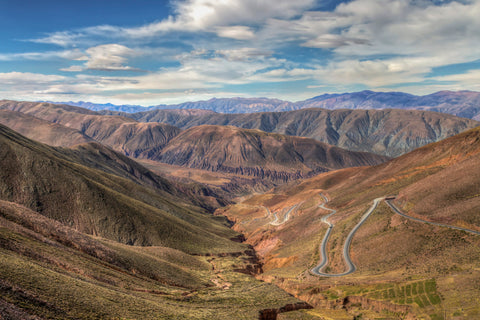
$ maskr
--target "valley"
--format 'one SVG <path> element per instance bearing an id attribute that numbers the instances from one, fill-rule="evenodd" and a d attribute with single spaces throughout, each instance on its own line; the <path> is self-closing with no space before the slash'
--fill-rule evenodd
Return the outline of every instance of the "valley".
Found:
<path id="1" fill-rule="evenodd" d="M 479 197 L 480 183 L 480 132 L 478 121 L 427 111 L 395 110 L 343 110 L 307 109 L 287 112 L 223 114 L 199 110 L 151 110 L 143 114 L 109 115 L 77 107 L 46 103 L 2 101 L 0 105 L 0 298 L 4 317 L 32 319 L 97 318 L 176 319 L 383 319 L 417 319 L 474 318 L 478 315 L 480 243 Z"/>
<path id="2" fill-rule="evenodd" d="M 480 0 L 225 0 L 19 1 L 0 1 L 0 320 L 480 320 L 480 32 Z"/>

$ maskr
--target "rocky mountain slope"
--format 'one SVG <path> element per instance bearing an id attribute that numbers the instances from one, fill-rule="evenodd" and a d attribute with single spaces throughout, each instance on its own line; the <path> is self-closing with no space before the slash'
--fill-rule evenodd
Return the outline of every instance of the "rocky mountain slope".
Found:
<path id="1" fill-rule="evenodd" d="M 329 199 L 327 206 L 338 211 L 329 221 L 334 224 L 328 244 L 328 265 L 324 271 L 328 273 L 342 273 L 346 268 L 342 252 L 346 236 L 370 206 L 375 198 L 396 195 L 395 203 L 404 213 L 419 219 L 480 231 L 480 165 L 480 128 L 475 128 L 439 142 L 430 144 L 378 166 L 339 170 L 322 174 L 295 184 L 286 185 L 266 194 L 254 196 L 240 203 L 218 211 L 236 222 L 235 229 L 245 234 L 248 241 L 261 255 L 265 261 L 263 278 L 276 283 L 320 308 L 334 309 L 343 307 L 352 316 L 375 310 L 371 317 L 385 317 L 390 312 L 399 312 L 405 317 L 436 317 L 447 313 L 447 317 L 471 318 L 480 312 L 478 305 L 471 297 L 480 295 L 474 280 L 479 277 L 480 235 L 407 219 L 395 213 L 383 201 L 355 234 L 350 252 L 357 269 L 352 275 L 335 278 L 315 277 L 308 271 L 319 262 L 319 246 L 328 227 L 321 218 L 332 212 L 318 208 L 324 201 L 320 193 Z M 349 316 L 337 314 L 333 318 Z"/>
<path id="2" fill-rule="evenodd" d="M 0 110 L 0 123 L 24 135 L 30 136 L 38 141 L 54 146 L 70 146 L 94 141 L 92 139 L 78 130 L 67 127 L 62 125 L 37 118 L 20 112 L 8 110 Z"/>
<path id="3" fill-rule="evenodd" d="M 371 154 L 362 154 L 330 147 L 323 143 L 311 139 L 288 137 L 277 134 L 268 134 L 260 131 L 242 130 L 234 127 L 202 126 L 184 131 L 167 124 L 152 122 L 146 123 L 119 116 L 100 115 L 92 111 L 74 107 L 66 107 L 61 105 L 8 102 L 0 105 L 0 109 L 21 111 L 25 119 L 30 116 L 38 122 L 40 117 L 46 121 L 65 126 L 128 156 L 140 159 L 151 160 L 188 167 L 255 177 L 277 183 L 308 176 L 328 170 L 354 166 L 378 164 L 387 158 Z M 37 129 L 32 119 L 31 126 L 26 126 L 22 132 L 32 138 L 36 138 Z M 205 112 L 180 111 L 174 114 L 179 116 L 183 114 L 194 117 Z M 48 138 L 42 142 L 49 143 Z M 49 128 L 43 123 L 43 128 Z"/>
<path id="4" fill-rule="evenodd" d="M 205 220 L 204 211 L 194 206 L 186 195 L 175 194 L 174 186 L 150 173 L 145 169 L 120 156 L 103 161 L 103 167 L 110 163 L 115 163 L 119 167 L 110 166 L 110 172 L 103 168 L 99 158 L 93 160 L 94 168 L 87 166 L 98 151 L 104 157 L 108 157 L 107 152 L 102 152 L 103 147 L 68 149 L 56 149 L 32 141 L 1 125 L 1 158 L 2 164 L 0 195 L 3 200 L 17 203 L 85 233 L 98 235 L 113 240 L 128 244 L 147 245 L 165 245 L 184 250 L 214 250 L 216 241 L 222 246 L 222 241 L 216 233 L 219 228 L 213 221 Z M 198 249 L 188 242 L 182 241 L 185 236 L 195 240 Z M 133 182 L 136 173 L 134 167 L 145 178 Z M 123 170 L 123 176 L 112 174 Z M 228 240 L 223 245 L 229 246 Z"/>
<path id="5" fill-rule="evenodd" d="M 16 111 L 24 114 L 79 131 L 82 134 L 115 150 L 134 157 L 145 157 L 160 150 L 168 141 L 179 133 L 179 129 L 168 124 L 154 123 L 140 123 L 129 118 L 114 116 L 105 116 L 86 109 L 71 106 L 29 102 L 2 101 L 0 104 L 0 109 Z M 31 122 L 32 127 L 24 127 L 23 133 L 33 138 L 35 138 L 37 129 L 33 126 L 39 122 Z M 68 141 L 64 146 L 73 145 L 72 141 Z M 53 144 L 47 138 L 42 142 Z"/>
<path id="6" fill-rule="evenodd" d="M 54 148 L 28 139 L 0 124 L 0 251 L 0 293 L 1 317 L 9 319 L 90 319 L 94 318 L 177 319 L 220 319 L 241 317 L 258 318 L 264 309 L 301 309 L 309 306 L 274 286 L 262 283 L 248 275 L 259 268 L 252 251 L 247 245 L 238 242 L 239 234 L 228 228 L 228 223 L 224 218 L 215 217 L 196 205 L 191 195 L 185 194 L 170 182 L 157 176 L 133 161 L 96 143 L 83 144 L 72 149 Z"/>
<path id="7" fill-rule="evenodd" d="M 124 115 L 143 122 L 147 121 L 167 123 L 183 129 L 205 124 L 216 125 L 228 125 L 295 136 L 307 137 L 353 151 L 371 152 L 392 157 L 395 157 L 432 142 L 438 141 L 479 125 L 479 122 L 440 113 L 410 110 L 347 110 L 304 109 L 296 111 L 280 112 L 272 112 L 245 114 L 223 114 L 200 110 L 193 113 L 177 110 L 160 110 Z"/>
<path id="8" fill-rule="evenodd" d="M 184 131 L 170 141 L 166 147 L 149 159 L 167 163 L 192 168 L 231 173 L 283 181 L 311 176 L 318 173 L 345 167 L 370 165 L 380 163 L 386 160 L 387 158 L 366 153 L 352 152 L 310 139 L 268 133 L 258 130 L 251 130 L 228 126 L 216 126 L 206 125 L 192 128 Z"/>

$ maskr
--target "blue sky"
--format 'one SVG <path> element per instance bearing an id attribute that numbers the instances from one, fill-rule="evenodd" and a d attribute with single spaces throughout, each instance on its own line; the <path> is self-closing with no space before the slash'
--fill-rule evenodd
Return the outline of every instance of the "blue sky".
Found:
<path id="1" fill-rule="evenodd" d="M 349 1 L 281 0 L 174 0 L 170 1 L 140 0 L 53 1 L 49 0 L 0 0 L 0 99 L 67 101 L 81 100 L 102 103 L 153 105 L 208 99 L 214 97 L 269 97 L 295 101 L 326 93 L 353 91 L 368 89 L 380 91 L 403 91 L 416 94 L 426 94 L 441 90 L 480 90 L 480 0 L 449 1 L 415 0 L 353 0 Z"/>

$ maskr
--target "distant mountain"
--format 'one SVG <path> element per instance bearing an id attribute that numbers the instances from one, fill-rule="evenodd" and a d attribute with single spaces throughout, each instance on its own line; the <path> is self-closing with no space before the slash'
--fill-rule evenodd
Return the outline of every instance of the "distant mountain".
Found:
<path id="1" fill-rule="evenodd" d="M 162 105 L 146 107 L 125 105 L 99 104 L 84 102 L 67 102 L 66 104 L 82 107 L 93 110 L 106 110 L 131 113 L 160 109 L 194 109 L 209 110 L 221 113 L 241 113 L 289 111 L 307 108 L 347 109 L 408 109 L 436 111 L 473 119 L 480 120 L 480 92 L 468 91 L 441 91 L 430 95 L 420 96 L 399 92 L 375 92 L 366 90 L 361 92 L 334 94 L 324 94 L 304 101 L 292 102 L 275 99 L 261 98 L 230 98 L 218 99 L 214 98 L 206 101 L 189 102 L 171 105 Z"/>
<path id="2" fill-rule="evenodd" d="M 347 108 L 348 109 L 374 109 L 397 108 L 402 109 L 413 104 L 420 97 L 413 95 L 400 92 L 375 92 L 366 90 L 360 92 L 336 94 L 326 94 L 318 96 L 302 101 L 295 103 L 296 108 L 314 108 L 337 109 Z"/>
<path id="3" fill-rule="evenodd" d="M 451 114 L 462 117 L 480 120 L 480 92 L 466 91 L 460 91 L 456 92 L 450 91 L 441 91 L 433 94 L 422 96 L 417 96 L 399 92 L 384 92 L 362 91 L 362 92 L 339 94 L 318 96 L 295 104 L 297 108 L 309 108 L 314 107 L 330 109 L 339 109 L 343 108 L 356 109 L 383 109 L 387 108 L 410 109 L 434 111 Z"/>
<path id="4" fill-rule="evenodd" d="M 185 129 L 204 124 L 215 125 L 230 125 L 250 129 L 258 129 L 263 131 L 310 138 L 350 150 L 356 151 L 371 152 L 392 157 L 398 156 L 426 144 L 443 139 L 479 125 L 477 121 L 461 118 L 451 115 L 426 111 L 390 109 L 382 110 L 327 110 L 326 109 L 304 109 L 286 112 L 273 112 L 242 114 L 223 114 L 200 110 L 196 111 L 190 110 L 154 110 L 140 113 L 124 115 L 140 121 L 155 121 L 169 124 Z"/>
<path id="5" fill-rule="evenodd" d="M 286 181 L 314 175 L 318 173 L 346 167 L 372 165 L 384 162 L 388 158 L 372 154 L 349 151 L 307 138 L 293 137 L 256 130 L 242 129 L 230 126 L 219 126 L 205 125 L 191 128 L 182 132 L 170 141 L 166 147 L 149 158 L 161 162 L 193 168 L 267 178 L 276 181 Z"/>
<path id="6" fill-rule="evenodd" d="M 104 104 L 100 104 L 89 102 L 80 101 L 74 102 L 75 101 L 62 102 L 44 101 L 48 103 L 59 104 L 65 104 L 79 107 L 95 111 L 106 110 L 131 113 L 151 110 L 157 107 L 145 107 L 138 105 L 116 105 L 109 103 Z"/>
<path id="7" fill-rule="evenodd" d="M 206 101 L 188 102 L 180 104 L 163 106 L 157 106 L 157 109 L 194 109 L 209 110 L 221 113 L 248 113 L 268 111 L 276 111 L 291 110 L 291 104 L 290 102 L 277 99 L 259 98 L 241 98 L 228 98 L 220 99 L 214 98 Z"/>
<path id="8" fill-rule="evenodd" d="M 95 111 L 106 110 L 121 112 L 132 113 L 152 110 L 157 109 L 195 109 L 210 110 L 223 113 L 246 113 L 268 111 L 272 111 L 291 110 L 292 103 L 290 102 L 277 99 L 261 98 L 239 98 L 214 98 L 205 101 L 187 102 L 179 104 L 165 105 L 160 105 L 145 107 L 137 105 L 115 105 L 110 103 L 104 104 L 97 104 L 89 102 L 80 101 L 76 102 L 71 101 L 65 102 L 58 102 L 46 101 L 50 103 L 65 104 L 80 107 Z"/>

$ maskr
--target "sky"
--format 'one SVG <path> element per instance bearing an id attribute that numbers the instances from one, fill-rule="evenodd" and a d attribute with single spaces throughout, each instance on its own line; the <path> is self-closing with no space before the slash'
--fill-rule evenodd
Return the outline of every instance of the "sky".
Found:
<path id="1" fill-rule="evenodd" d="M 383 91 L 401 91 L 421 95 L 443 90 L 480 90 L 480 0 L 447 1 L 435 0 L 357 0 L 344 1 L 324 0 L 97 0 L 70 1 L 61 0 L 0 0 L 0 99 L 39 101 L 84 101 L 145 106 L 230 97 L 265 97 L 296 101 L 302 100 L 325 93 L 336 93 L 366 90 Z"/>

